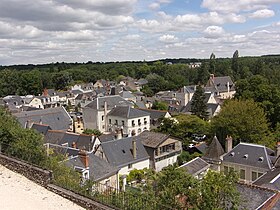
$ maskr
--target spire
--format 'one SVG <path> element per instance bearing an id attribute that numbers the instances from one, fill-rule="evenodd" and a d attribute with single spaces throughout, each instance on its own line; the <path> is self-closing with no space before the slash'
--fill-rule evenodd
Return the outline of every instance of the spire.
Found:
<path id="1" fill-rule="evenodd" d="M 225 152 L 219 141 L 215 135 L 214 137 L 206 151 L 206 152 L 204 156 L 205 158 L 218 160 L 220 159 L 220 155 L 221 157 Z"/>

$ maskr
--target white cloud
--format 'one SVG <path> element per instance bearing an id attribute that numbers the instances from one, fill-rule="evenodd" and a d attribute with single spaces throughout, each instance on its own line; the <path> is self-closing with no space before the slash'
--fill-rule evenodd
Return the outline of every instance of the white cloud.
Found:
<path id="1" fill-rule="evenodd" d="M 225 34 L 225 32 L 223 28 L 219 26 L 209 26 L 203 31 L 206 37 L 211 38 L 216 38 L 221 36 Z"/>
<path id="2" fill-rule="evenodd" d="M 172 43 L 178 41 L 178 38 L 173 35 L 167 34 L 165 35 L 163 35 L 159 37 L 159 41 L 166 43 Z"/>
<path id="3" fill-rule="evenodd" d="M 150 9 L 154 10 L 158 10 L 160 8 L 160 4 L 157 2 L 153 2 L 155 3 L 151 3 L 149 6 Z"/>
<path id="4" fill-rule="evenodd" d="M 262 9 L 264 10 L 258 10 L 253 13 L 250 15 L 248 16 L 251 18 L 269 18 L 274 16 L 275 14 L 276 13 L 272 10 L 266 9 Z"/>

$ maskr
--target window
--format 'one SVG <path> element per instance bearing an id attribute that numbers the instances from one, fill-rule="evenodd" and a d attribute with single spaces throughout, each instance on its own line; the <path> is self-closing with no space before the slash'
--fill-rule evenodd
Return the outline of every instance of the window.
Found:
<path id="1" fill-rule="evenodd" d="M 144 118 L 144 119 L 144 123 L 146 126 L 147 122 L 146 118 Z"/>
<path id="2" fill-rule="evenodd" d="M 244 169 L 240 169 L 240 179 L 246 180 L 245 179 L 245 170 Z"/>
<path id="3" fill-rule="evenodd" d="M 257 172 L 253 171 L 252 172 L 252 181 L 255 181 L 257 178 Z"/>
<path id="4" fill-rule="evenodd" d="M 104 115 L 102 115 L 102 121 L 104 121 Z"/>
<path id="5" fill-rule="evenodd" d="M 132 168 L 132 164 L 128 164 L 128 168 L 131 169 Z"/>
<path id="6" fill-rule="evenodd" d="M 132 125 L 134 128 L 135 124 L 134 120 L 132 120 L 132 121 Z"/>
<path id="7" fill-rule="evenodd" d="M 122 121 L 122 126 L 124 126 L 125 125 L 125 121 L 123 119 Z"/>
<path id="8" fill-rule="evenodd" d="M 141 133 L 141 129 L 139 128 L 138 130 L 138 134 Z"/>
<path id="9" fill-rule="evenodd" d="M 140 127 L 141 123 L 141 120 L 139 118 L 138 120 L 138 124 Z"/>
<path id="10" fill-rule="evenodd" d="M 118 120 L 115 120 L 115 125 L 118 125 Z"/>
<path id="11" fill-rule="evenodd" d="M 109 119 L 109 124 L 113 124 L 112 123 L 111 121 L 113 120 Z"/>

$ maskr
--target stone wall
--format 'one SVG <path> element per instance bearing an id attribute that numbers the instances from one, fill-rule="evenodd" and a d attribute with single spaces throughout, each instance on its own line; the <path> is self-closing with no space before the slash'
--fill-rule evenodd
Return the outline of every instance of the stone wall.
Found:
<path id="1" fill-rule="evenodd" d="M 52 174 L 51 171 L 45 170 L 36 166 L 32 165 L 21 160 L 20 160 L 0 154 L 0 164 L 17 173 L 21 174 L 31 180 L 42 186 L 47 186 L 51 181 Z"/>
<path id="2" fill-rule="evenodd" d="M 115 208 L 111 208 L 107 206 L 101 204 L 97 202 L 80 195 L 73 192 L 52 184 L 49 184 L 47 187 L 49 190 L 75 203 L 87 209 L 102 210 L 112 210 Z"/>

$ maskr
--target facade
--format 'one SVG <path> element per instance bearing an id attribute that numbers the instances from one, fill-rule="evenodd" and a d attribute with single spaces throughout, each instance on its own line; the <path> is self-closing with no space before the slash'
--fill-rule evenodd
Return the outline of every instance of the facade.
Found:
<path id="1" fill-rule="evenodd" d="M 141 141 L 150 157 L 150 168 L 154 168 L 156 172 L 160 171 L 165 167 L 175 164 L 177 161 L 177 157 L 181 154 L 182 150 L 182 146 L 181 141 L 170 136 L 165 134 L 153 132 L 145 131 L 138 136 L 141 140 Z"/>
<path id="2" fill-rule="evenodd" d="M 44 106 L 40 98 L 36 97 L 35 97 L 32 99 L 31 100 L 28 104 L 28 106 L 37 108 L 42 109 L 44 109 Z"/>
<path id="3" fill-rule="evenodd" d="M 124 136 L 133 136 L 138 135 L 142 132 L 146 130 L 150 130 L 150 114 L 144 111 L 137 109 L 135 109 L 129 106 L 118 106 L 114 108 L 108 113 L 107 121 L 108 119 L 108 131 L 110 132 L 114 132 L 118 130 L 122 130 Z"/>

